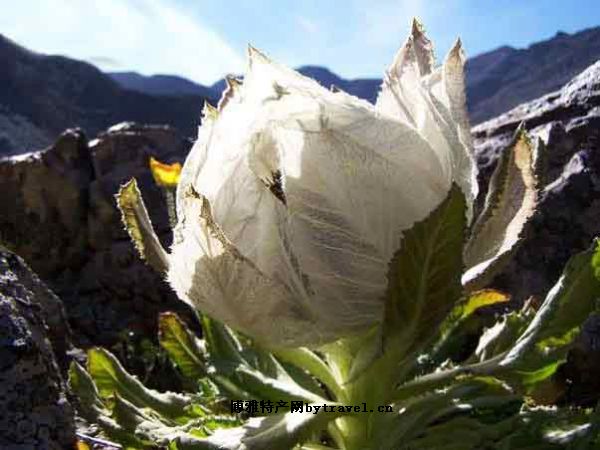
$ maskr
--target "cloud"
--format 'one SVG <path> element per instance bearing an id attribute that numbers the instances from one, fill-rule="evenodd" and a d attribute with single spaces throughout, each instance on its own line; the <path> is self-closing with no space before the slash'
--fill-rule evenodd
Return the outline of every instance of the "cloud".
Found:
<path id="1" fill-rule="evenodd" d="M 100 68 L 100 69 L 108 71 L 119 69 L 124 66 L 117 60 L 113 58 L 104 56 L 92 56 L 85 59 L 88 61 Z"/>
<path id="2" fill-rule="evenodd" d="M 319 31 L 319 27 L 315 21 L 307 17 L 303 16 L 298 16 L 296 19 L 298 24 L 303 31 L 309 34 L 313 35 L 318 33 Z"/>
<path id="3" fill-rule="evenodd" d="M 205 84 L 211 84 L 227 73 L 241 72 L 245 65 L 245 59 L 216 31 L 207 26 L 190 12 L 166 0 L 22 0 L 8 3 L 0 17 L 0 30 L 34 51 L 63 55 L 98 63 L 97 55 L 119 61 L 121 70 L 134 70 L 145 74 L 162 73 L 177 74 Z M 111 69 L 106 64 L 99 62 L 100 68 Z"/>

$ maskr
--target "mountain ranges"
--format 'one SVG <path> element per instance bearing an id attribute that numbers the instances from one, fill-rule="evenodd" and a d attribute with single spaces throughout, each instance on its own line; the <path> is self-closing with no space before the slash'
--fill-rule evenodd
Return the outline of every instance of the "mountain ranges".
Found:
<path id="1" fill-rule="evenodd" d="M 61 56 L 44 55 L 30 51 L 0 34 L 0 59 L 2 66 L 0 73 L 0 156 L 28 153 L 50 146 L 59 134 L 68 128 L 79 127 L 91 138 L 114 124 L 124 121 L 172 126 L 181 134 L 191 139 L 195 137 L 202 107 L 205 101 L 215 104 L 225 84 L 223 79 L 210 86 L 203 86 L 181 77 L 170 75 L 145 76 L 134 72 L 104 73 L 90 64 Z M 573 77 L 600 58 L 600 26 L 572 34 L 560 32 L 550 39 L 519 49 L 505 46 L 466 60 L 466 73 L 468 106 L 472 123 L 477 124 L 496 116 L 520 104 L 558 89 Z M 371 102 L 375 101 L 381 83 L 380 79 L 344 79 L 322 66 L 304 66 L 297 69 L 305 75 L 314 78 L 327 88 L 333 86 Z"/>

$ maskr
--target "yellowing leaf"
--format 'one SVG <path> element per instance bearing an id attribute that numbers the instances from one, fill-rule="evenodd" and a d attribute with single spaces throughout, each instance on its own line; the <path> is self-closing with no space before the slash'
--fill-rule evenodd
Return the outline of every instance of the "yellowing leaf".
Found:
<path id="1" fill-rule="evenodd" d="M 174 312 L 162 313 L 159 317 L 159 340 L 160 344 L 166 351 L 172 361 L 177 365 L 183 376 L 195 382 L 202 377 L 206 375 L 205 366 L 205 352 L 204 343 L 195 337 L 185 324 Z"/>
<path id="2" fill-rule="evenodd" d="M 499 303 L 504 303 L 510 301 L 510 296 L 497 290 L 489 289 L 483 289 L 470 295 L 467 301 L 463 306 L 461 317 L 463 318 L 467 317 L 480 308 L 486 306 L 493 305 Z"/>
<path id="3" fill-rule="evenodd" d="M 461 353 L 466 341 L 477 330 L 481 331 L 485 323 L 485 319 L 475 314 L 479 309 L 496 304 L 508 302 L 510 298 L 507 294 L 491 289 L 484 289 L 470 294 L 459 301 L 444 320 L 439 326 L 440 336 L 432 352 L 432 357 L 439 363 L 448 358 L 453 359 L 456 355 Z"/>
<path id="4" fill-rule="evenodd" d="M 139 190 L 137 184 L 136 179 L 132 179 L 120 187 L 118 194 L 116 196 L 117 204 L 122 216 L 122 221 L 140 256 L 143 259 L 152 267 L 159 272 L 166 272 L 168 265 L 166 253 L 162 247 L 154 230 Z"/>
<path id="5" fill-rule="evenodd" d="M 182 168 L 181 163 L 165 164 L 160 162 L 153 157 L 151 157 L 149 162 L 151 171 L 156 184 L 163 187 L 175 187 L 179 180 Z"/>
<path id="6" fill-rule="evenodd" d="M 90 446 L 86 443 L 84 441 L 78 440 L 77 439 L 76 446 L 76 450 L 90 450 Z"/>

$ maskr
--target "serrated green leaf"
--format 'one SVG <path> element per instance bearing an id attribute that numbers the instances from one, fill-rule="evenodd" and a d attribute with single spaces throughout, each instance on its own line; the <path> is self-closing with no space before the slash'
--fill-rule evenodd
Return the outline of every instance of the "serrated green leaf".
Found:
<path id="1" fill-rule="evenodd" d="M 298 348 L 294 349 L 278 349 L 274 354 L 279 358 L 284 361 L 294 365 L 297 367 L 305 370 L 318 380 L 324 384 L 335 397 L 339 394 L 341 387 L 337 382 L 330 368 L 327 364 L 317 353 L 305 348 Z"/>
<path id="2" fill-rule="evenodd" d="M 480 335 L 483 328 L 490 321 L 491 317 L 473 314 L 482 308 L 508 302 L 510 298 L 507 294 L 492 289 L 484 289 L 470 294 L 457 303 L 440 327 L 440 336 L 429 354 L 431 361 L 437 365 L 448 359 L 458 362 L 467 358 L 471 354 L 464 354 L 468 343 L 475 336 Z"/>
<path id="3" fill-rule="evenodd" d="M 411 229 L 405 232 L 400 247 L 390 263 L 388 275 L 388 286 L 385 298 L 385 311 L 383 325 L 383 334 L 384 344 L 404 347 L 412 351 L 429 341 L 436 333 L 440 324 L 461 295 L 462 289 L 460 277 L 462 266 L 462 254 L 466 222 L 466 206 L 464 196 L 456 185 L 453 185 L 445 201 L 424 220 L 415 224 Z"/>
<path id="4" fill-rule="evenodd" d="M 512 429 L 498 442 L 494 448 L 510 450 L 565 449 L 593 449 L 595 446 L 586 446 L 598 437 L 590 425 L 590 413 L 580 410 L 571 410 L 567 408 L 552 408 L 542 407 L 530 408 L 525 406 L 519 415 L 515 417 Z"/>
<path id="5" fill-rule="evenodd" d="M 122 221 L 140 256 L 144 260 L 152 267 L 160 273 L 166 272 L 168 264 L 167 254 L 162 247 L 154 230 L 140 192 L 134 177 L 129 181 L 120 187 L 119 191 L 116 195 L 117 206 L 121 212 Z"/>
<path id="6" fill-rule="evenodd" d="M 173 417 L 164 414 L 164 402 L 173 403 L 173 394 L 161 394 L 148 389 L 140 390 L 136 379 L 128 379 L 131 375 L 121 373 L 122 368 L 114 368 L 114 362 L 108 352 L 95 350 L 88 359 L 92 358 L 94 371 L 103 386 L 102 390 L 98 389 L 91 376 L 81 367 L 74 362 L 70 369 L 70 385 L 73 392 L 86 402 L 83 416 L 92 423 L 98 424 L 108 437 L 130 449 L 145 449 L 168 445 L 172 448 L 177 448 L 174 442 L 180 439 L 193 444 L 195 449 L 218 448 L 204 439 L 218 429 L 239 426 L 241 421 L 233 416 L 218 416 L 210 414 L 206 409 L 192 403 L 185 408 L 186 411 L 201 409 L 200 415 L 195 413 L 188 417 Z M 102 400 L 102 395 L 111 400 L 111 408 L 106 407 Z M 128 399 L 133 399 L 136 404 Z"/>
<path id="7" fill-rule="evenodd" d="M 300 387 L 322 398 L 330 398 L 322 383 L 305 370 L 287 362 L 281 361 L 281 365 L 289 377 Z M 334 394 L 331 398 L 335 399 Z"/>
<path id="8" fill-rule="evenodd" d="M 71 389 L 77 396 L 80 403 L 87 408 L 105 408 L 104 404 L 101 399 L 98 391 L 94 382 L 87 371 L 80 365 L 76 361 L 72 361 L 69 368 L 68 377 L 68 383 Z"/>
<path id="9" fill-rule="evenodd" d="M 572 257 L 567 264 L 563 273 L 556 285 L 551 289 L 542 305 L 529 325 L 503 360 L 501 364 L 507 367 L 529 371 L 536 370 L 547 365 L 552 362 L 564 359 L 572 341 L 577 336 L 577 332 L 587 317 L 597 309 L 597 303 L 600 296 L 600 240 L 595 240 L 591 248 Z"/>
<path id="10" fill-rule="evenodd" d="M 230 362 L 233 366 L 246 362 L 243 357 L 242 353 L 243 349 L 240 341 L 233 331 L 229 327 L 214 320 L 203 314 L 201 320 L 203 333 L 207 348 L 211 358 Z"/>
<path id="11" fill-rule="evenodd" d="M 458 320 L 465 319 L 481 308 L 501 303 L 505 303 L 510 300 L 510 296 L 502 292 L 491 289 L 485 289 L 469 294 L 465 301 L 460 303 L 457 307 L 455 313 Z"/>
<path id="12" fill-rule="evenodd" d="M 504 356 L 503 354 L 479 363 L 460 365 L 442 370 L 437 370 L 433 372 L 422 375 L 403 383 L 396 387 L 391 397 L 394 402 L 401 402 L 414 397 L 439 389 L 443 389 L 451 385 L 465 376 L 470 376 L 485 377 L 492 376 L 496 377 L 501 370 L 499 364 Z"/>
<path id="13" fill-rule="evenodd" d="M 126 430 L 135 435 L 135 433 L 137 426 L 146 421 L 153 423 L 154 428 L 160 428 L 165 427 L 165 423 L 161 422 L 159 417 L 152 417 L 151 410 L 147 409 L 145 410 L 134 405 L 115 393 L 114 399 L 114 403 L 112 411 L 112 416 L 117 423 Z M 143 436 L 137 435 L 138 439 L 142 439 L 147 444 L 153 443 L 153 440 L 147 436 Z M 175 425 L 172 421 L 169 425 Z"/>
<path id="14" fill-rule="evenodd" d="M 599 443 L 589 421 L 589 414 L 579 411 L 571 411 L 566 408 L 560 409 L 530 409 L 526 407 L 517 414 L 513 414 L 505 419 L 483 422 L 478 415 L 459 415 L 429 427 L 421 435 L 402 443 L 406 448 L 427 450 L 432 449 L 448 450 L 453 449 L 527 450 L 592 449 Z"/>
<path id="15" fill-rule="evenodd" d="M 384 355 L 383 346 L 382 328 L 378 325 L 369 330 L 360 340 L 361 344 L 353 357 L 345 384 L 351 383 L 364 374 L 368 368 L 372 367 L 373 363 Z"/>
<path id="16" fill-rule="evenodd" d="M 77 410 L 80 415 L 90 423 L 97 424 L 108 438 L 123 445 L 129 450 L 140 450 L 144 449 L 144 444 L 132 434 L 112 419 L 110 412 L 100 397 L 99 392 L 92 378 L 87 371 L 76 362 L 72 361 L 70 366 L 68 383 L 70 390 L 77 398 Z"/>
<path id="17" fill-rule="evenodd" d="M 489 376 L 473 377 L 466 376 L 455 380 L 443 389 L 430 391 L 420 395 L 406 399 L 394 406 L 394 411 L 403 411 L 398 415 L 384 415 L 374 436 L 377 444 L 374 448 L 392 449 L 401 448 L 405 444 L 409 449 L 412 441 L 422 436 L 426 436 L 430 425 L 441 423 L 454 417 L 462 415 L 470 416 L 477 410 L 487 408 L 510 408 L 516 412 L 521 403 L 519 398 L 501 381 Z"/>
<path id="18" fill-rule="evenodd" d="M 206 350 L 202 342 L 190 331 L 182 320 L 174 313 L 162 313 L 159 317 L 159 343 L 167 352 L 172 362 L 176 365 L 186 379 L 196 382 L 202 377 L 206 376 Z"/>
<path id="19" fill-rule="evenodd" d="M 290 379 L 282 380 L 271 378 L 266 376 L 259 371 L 247 366 L 239 366 L 236 370 L 236 382 L 250 393 L 254 399 L 277 401 L 280 400 L 290 401 L 295 400 L 302 400 L 310 403 L 324 401 L 324 399 L 301 387 Z"/>
<path id="20" fill-rule="evenodd" d="M 596 240 L 590 249 L 574 256 L 568 262 L 560 279 L 550 291 L 542 305 L 521 335 L 503 356 L 499 364 L 500 376 L 508 381 L 541 404 L 554 403 L 562 394 L 566 386 L 553 377 L 561 363 L 565 361 L 572 343 L 579 333 L 580 327 L 588 316 L 597 309 L 597 303 L 600 296 L 600 241 Z"/>
<path id="21" fill-rule="evenodd" d="M 301 413 L 297 412 L 284 414 L 280 414 L 257 418 L 251 418 L 244 426 L 225 430 L 219 429 L 213 435 L 206 439 L 209 443 L 222 450 L 253 450 L 276 449 L 291 449 L 297 444 L 302 442 L 314 433 L 326 428 L 327 423 L 348 413 L 339 411 L 329 412 L 323 412 L 322 406 L 317 413 L 307 412 Z M 330 407 L 336 404 L 329 403 Z"/>
<path id="22" fill-rule="evenodd" d="M 493 439 L 503 430 L 499 427 L 488 427 L 481 423 L 477 419 L 460 416 L 459 417 L 428 427 L 427 432 L 406 444 L 407 448 L 418 450 L 428 450 L 432 449 L 441 450 L 478 450 L 482 448 L 487 448 L 483 445 L 488 441 Z"/>
<path id="23" fill-rule="evenodd" d="M 122 398 L 141 408 L 148 407 L 169 418 L 184 420 L 189 418 L 186 411 L 187 406 L 191 404 L 191 399 L 184 395 L 173 393 L 162 393 L 147 388 L 135 377 L 129 374 L 112 354 L 104 349 L 98 348 L 93 348 L 88 351 L 88 370 L 97 387 L 101 398 L 108 399 L 113 397 L 115 393 L 119 394 Z"/>
<path id="24" fill-rule="evenodd" d="M 491 358 L 501 354 L 509 350 L 529 324 L 535 314 L 535 310 L 527 306 L 519 311 L 513 311 L 503 316 L 492 327 L 485 330 L 481 336 L 472 359 L 480 362 Z"/>
<path id="25" fill-rule="evenodd" d="M 202 322 L 209 358 L 208 376 L 218 385 L 220 389 L 234 399 L 243 400 L 296 400 L 300 399 L 310 402 L 323 400 L 320 392 L 315 393 L 299 384 L 272 354 L 254 346 L 249 339 L 237 336 L 229 327 L 204 316 Z"/>
<path id="26" fill-rule="evenodd" d="M 246 365 L 258 371 L 271 378 L 280 379 L 284 381 L 290 379 L 290 376 L 283 366 L 272 353 L 254 344 L 252 340 L 242 337 L 240 341 L 242 345 L 242 351 L 241 353 Z"/>
<path id="27" fill-rule="evenodd" d="M 470 291 L 480 289 L 490 282 L 493 276 L 505 266 L 518 247 L 524 227 L 534 213 L 538 199 L 538 190 L 533 146 L 524 128 L 520 127 L 517 131 L 513 141 L 500 158 L 491 178 L 484 208 L 474 225 L 464 253 L 467 270 L 462 279 L 465 289 Z"/>
<path id="28" fill-rule="evenodd" d="M 167 445 L 171 442 L 175 442 L 180 438 L 187 438 L 191 440 L 201 439 L 210 435 L 203 428 L 204 418 L 189 421 L 185 424 L 179 425 L 172 421 L 166 419 L 152 410 L 147 408 L 141 408 L 122 398 L 117 394 L 115 397 L 115 404 L 113 410 L 113 416 L 116 422 L 135 437 L 146 445 L 159 446 L 163 446 Z"/>

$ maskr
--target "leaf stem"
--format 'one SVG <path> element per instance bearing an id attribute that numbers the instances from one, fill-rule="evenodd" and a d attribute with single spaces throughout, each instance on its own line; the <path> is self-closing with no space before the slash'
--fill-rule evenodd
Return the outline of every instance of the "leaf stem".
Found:
<path id="1" fill-rule="evenodd" d="M 393 402 L 398 402 L 444 385 L 461 375 L 488 375 L 501 368 L 500 364 L 506 353 L 502 353 L 489 360 L 469 365 L 459 366 L 452 369 L 436 372 L 416 378 L 397 387 L 393 396 Z"/>

